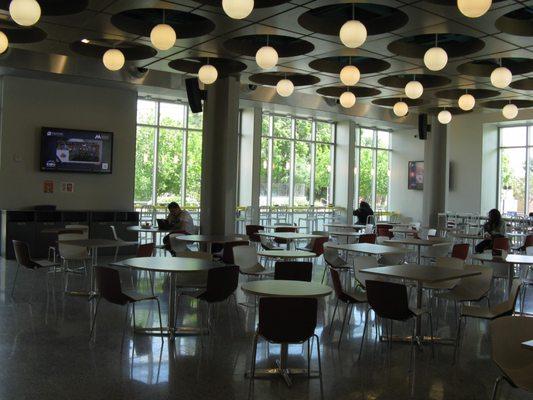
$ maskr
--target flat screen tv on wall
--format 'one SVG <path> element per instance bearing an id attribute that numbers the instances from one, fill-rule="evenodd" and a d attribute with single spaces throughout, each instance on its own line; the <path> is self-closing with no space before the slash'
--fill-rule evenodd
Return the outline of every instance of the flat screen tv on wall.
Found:
<path id="1" fill-rule="evenodd" d="M 423 190 L 424 178 L 424 161 L 408 161 L 408 190 Z"/>
<path id="2" fill-rule="evenodd" d="M 108 174 L 112 173 L 113 136 L 112 132 L 78 130 L 72 129 L 43 127 L 41 131 L 41 144 L 40 167 L 40 171 Z"/>

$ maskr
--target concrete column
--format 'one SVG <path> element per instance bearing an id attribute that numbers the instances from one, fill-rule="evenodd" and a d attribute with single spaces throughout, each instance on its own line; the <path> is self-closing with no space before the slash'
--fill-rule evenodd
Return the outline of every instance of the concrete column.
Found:
<path id="1" fill-rule="evenodd" d="M 231 234 L 235 232 L 236 194 L 236 185 L 238 162 L 238 130 L 239 92 L 240 86 L 238 77 L 219 78 L 214 84 L 208 86 L 207 98 L 204 104 L 203 125 L 201 199 L 201 213 L 200 217 L 201 233 L 206 234 Z"/>
<path id="2" fill-rule="evenodd" d="M 445 212 L 445 205 L 447 186 L 447 158 L 446 153 L 447 133 L 447 129 L 446 125 L 440 124 L 436 117 L 428 118 L 428 123 L 431 124 L 431 129 L 425 142 L 424 157 L 424 179 L 423 202 L 423 224 L 433 227 L 437 227 L 438 213 Z"/>
<path id="3" fill-rule="evenodd" d="M 344 222 L 348 223 L 352 223 L 353 219 L 352 215 L 354 199 L 354 178 L 355 156 L 355 123 L 350 120 L 337 122 L 336 146 L 335 167 L 335 183 L 334 187 L 335 193 L 335 206 L 339 208 Z"/>

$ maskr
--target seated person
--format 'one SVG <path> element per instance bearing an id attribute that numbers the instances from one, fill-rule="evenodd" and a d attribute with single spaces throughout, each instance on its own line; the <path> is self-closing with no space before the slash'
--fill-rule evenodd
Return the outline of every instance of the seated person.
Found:
<path id="1" fill-rule="evenodd" d="M 170 246 L 170 240 L 169 238 L 170 234 L 178 233 L 189 234 L 195 234 L 195 229 L 193 219 L 188 211 L 184 210 L 175 202 L 168 203 L 168 207 L 169 213 L 166 219 L 171 226 L 172 232 L 167 235 L 163 238 L 163 242 L 166 250 L 172 253 Z"/>
<path id="2" fill-rule="evenodd" d="M 487 222 L 483 225 L 484 235 L 485 239 L 476 245 L 475 248 L 476 253 L 482 253 L 486 250 L 492 249 L 493 245 L 493 239 L 500 237 L 505 237 L 506 225 L 501 216 L 501 213 L 496 209 L 491 209 L 488 214 L 488 218 Z"/>
<path id="3" fill-rule="evenodd" d="M 365 225 L 367 224 L 367 220 L 369 215 L 373 215 L 374 213 L 372 209 L 368 203 L 364 201 L 361 201 L 358 209 L 353 211 L 353 215 L 357 217 L 358 219 L 357 224 L 361 225 Z"/>

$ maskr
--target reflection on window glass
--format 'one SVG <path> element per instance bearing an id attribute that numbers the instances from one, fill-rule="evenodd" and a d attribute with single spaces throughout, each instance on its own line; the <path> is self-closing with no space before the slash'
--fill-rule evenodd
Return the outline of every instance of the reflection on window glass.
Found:
<path id="1" fill-rule="evenodd" d="M 526 152 L 525 148 L 500 149 L 500 211 L 504 213 L 514 213 L 525 214 L 525 184 Z"/>
<path id="2" fill-rule="evenodd" d="M 386 131 L 377 131 L 377 144 L 378 148 L 382 148 L 389 149 L 390 147 L 390 133 Z"/>
<path id="3" fill-rule="evenodd" d="M 294 183 L 294 205 L 299 206 L 310 205 L 311 197 L 310 199 L 311 179 L 312 157 L 312 146 L 310 143 L 297 141 L 295 144 L 295 160 Z"/>
<path id="4" fill-rule="evenodd" d="M 500 143 L 501 147 L 507 147 L 526 146 L 527 136 L 527 126 L 518 126 L 516 127 L 506 127 L 500 129 Z"/>
<path id="5" fill-rule="evenodd" d="M 156 129 L 150 127 L 140 126 L 137 128 L 136 141 L 136 152 L 135 175 L 135 197 L 136 201 L 149 203 L 152 199 L 153 179 L 154 157 L 154 141 L 156 133 Z"/>
<path id="6" fill-rule="evenodd" d="M 297 119 L 295 120 L 296 126 L 296 139 L 301 140 L 311 140 L 312 132 L 312 122 L 309 120 Z"/>
<path id="7" fill-rule="evenodd" d="M 373 139 L 374 137 L 374 131 L 372 130 L 364 128 L 360 130 L 360 145 L 362 146 L 369 147 L 373 147 L 374 143 Z"/>
<path id="8" fill-rule="evenodd" d="M 289 205 L 290 185 L 291 159 L 291 140 L 273 139 L 272 167 L 272 187 L 271 191 L 272 195 L 272 205 Z"/>
<path id="9" fill-rule="evenodd" d="M 167 127 L 174 127 L 183 128 L 184 126 L 186 115 L 187 110 L 185 106 L 181 104 L 161 102 L 160 107 L 159 125 Z"/>
<path id="10" fill-rule="evenodd" d="M 158 147 L 158 163 L 157 186 L 157 204 L 166 204 L 172 201 L 181 202 L 182 173 L 183 153 L 183 131 L 171 129 L 160 129 Z"/>
<path id="11" fill-rule="evenodd" d="M 331 144 L 316 143 L 315 170 L 315 182 L 314 199 L 315 197 L 314 206 L 323 206 L 334 203 L 331 196 L 332 190 L 331 184 L 332 182 L 332 167 L 333 149 Z"/>
<path id="12" fill-rule="evenodd" d="M 317 122 L 316 125 L 316 140 L 318 141 L 332 143 L 333 141 L 333 131 L 334 125 L 330 123 L 322 122 Z"/>
<path id="13" fill-rule="evenodd" d="M 186 167 L 186 187 L 185 194 L 186 192 L 185 205 L 188 206 L 192 206 L 199 207 L 200 205 L 201 186 L 202 140 L 202 131 L 190 131 L 188 132 Z"/>
<path id="14" fill-rule="evenodd" d="M 154 125 L 157 123 L 157 102 L 144 100 L 139 100 L 137 104 L 137 122 L 141 124 L 145 124 Z"/>
<path id="15" fill-rule="evenodd" d="M 269 151 L 270 139 L 262 138 L 261 143 L 261 153 L 260 176 L 260 205 L 268 205 L 268 181 L 269 155 Z"/>
<path id="16" fill-rule="evenodd" d="M 273 119 L 273 135 L 277 137 L 288 138 L 292 137 L 291 130 L 292 132 L 292 119 L 288 117 L 281 117 L 275 116 Z"/>
<path id="17" fill-rule="evenodd" d="M 359 184 L 358 188 L 359 198 L 359 202 L 364 201 L 368 202 L 370 204 L 374 203 L 372 202 L 373 164 L 373 155 L 374 151 L 371 149 L 361 148 L 359 154 L 359 166 L 358 170 L 359 176 Z"/>

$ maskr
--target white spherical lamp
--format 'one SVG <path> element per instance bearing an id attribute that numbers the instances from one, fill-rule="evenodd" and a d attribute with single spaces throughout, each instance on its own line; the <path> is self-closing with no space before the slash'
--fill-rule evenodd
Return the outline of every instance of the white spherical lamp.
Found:
<path id="1" fill-rule="evenodd" d="M 167 50 L 174 46 L 176 39 L 176 33 L 174 29 L 170 25 L 166 24 L 157 24 L 151 31 L 150 36 L 151 42 L 156 49 L 161 50 Z"/>
<path id="2" fill-rule="evenodd" d="M 237 19 L 242 19 L 247 17 L 252 11 L 254 7 L 254 0 L 222 0 L 222 6 L 224 11 L 230 18 Z"/>
<path id="3" fill-rule="evenodd" d="M 18 25 L 25 26 L 29 26 L 33 25 L 40 19 L 41 13 L 41 8 L 39 4 L 36 0 L 12 0 L 9 6 L 9 12 L 11 17 Z"/>
<path id="4" fill-rule="evenodd" d="M 443 69 L 446 65 L 448 61 L 448 56 L 446 52 L 443 48 L 439 47 L 432 47 L 425 52 L 424 59 L 424 63 L 427 68 L 432 71 L 438 71 Z"/>
<path id="5" fill-rule="evenodd" d="M 105 67 L 109 70 L 114 71 L 118 71 L 123 67 L 125 63 L 125 59 L 124 55 L 121 50 L 115 49 L 109 49 L 104 53 L 103 58 L 103 63 Z"/>
<path id="6" fill-rule="evenodd" d="M 444 110 L 440 111 L 437 117 L 439 122 L 442 124 L 447 124 L 451 122 L 452 118 L 452 114 L 447 110 Z"/>
<path id="7" fill-rule="evenodd" d="M 256 61 L 259 67 L 263 69 L 269 69 L 275 67 L 279 59 L 277 51 L 273 47 L 269 46 L 262 46 L 256 53 Z"/>
<path id="8" fill-rule="evenodd" d="M 508 119 L 515 119 L 518 114 L 518 110 L 517 106 L 511 103 L 506 105 L 502 108 L 502 113 L 505 118 Z"/>
<path id="9" fill-rule="evenodd" d="M 457 0 L 457 5 L 461 13 L 466 16 L 470 18 L 477 18 L 485 14 L 490 8 L 492 4 L 492 0 Z"/>
<path id="10" fill-rule="evenodd" d="M 407 97 L 412 99 L 416 99 L 422 96 L 424 90 L 423 86 L 420 82 L 416 81 L 411 81 L 406 84 L 405 89 L 405 93 Z"/>
<path id="11" fill-rule="evenodd" d="M 359 69 L 355 66 L 351 65 L 346 65 L 348 66 L 343 67 L 340 73 L 340 79 L 343 84 L 347 86 L 353 86 L 357 84 L 359 82 L 360 78 L 360 73 Z"/>
<path id="12" fill-rule="evenodd" d="M 400 117 L 404 117 L 408 112 L 408 106 L 405 102 L 401 101 L 398 102 L 393 105 L 393 111 L 396 116 Z"/>
<path id="13" fill-rule="evenodd" d="M 198 78 L 202 83 L 207 85 L 213 83 L 217 80 L 218 76 L 218 71 L 213 65 L 207 64 L 201 67 L 198 72 Z"/>
<path id="14" fill-rule="evenodd" d="M 504 67 L 498 67 L 492 71 L 490 78 L 492 84 L 497 88 L 502 89 L 508 87 L 511 82 L 513 77 L 511 72 L 508 68 Z"/>
<path id="15" fill-rule="evenodd" d="M 4 32 L 0 31 L 0 54 L 2 54 L 8 49 L 9 43 L 8 37 L 6 36 Z"/>
<path id="16" fill-rule="evenodd" d="M 356 102 L 356 97 L 353 92 L 347 91 L 342 93 L 339 99 L 341 106 L 345 108 L 350 108 L 354 106 Z"/>
<path id="17" fill-rule="evenodd" d="M 279 95 L 283 97 L 288 97 L 293 93 L 294 89 L 294 85 L 291 80 L 284 78 L 286 79 L 282 79 L 277 83 L 276 88 L 276 90 Z"/>
<path id="18" fill-rule="evenodd" d="M 367 35 L 367 31 L 365 26 L 360 21 L 356 20 L 350 20 L 343 24 L 340 30 L 339 34 L 341 42 L 346 46 L 350 48 L 355 48 L 359 47 L 366 41 Z"/>
<path id="19" fill-rule="evenodd" d="M 458 104 L 461 109 L 465 111 L 469 111 L 473 109 L 475 105 L 475 97 L 470 94 L 466 93 L 461 96 L 458 101 Z"/>

